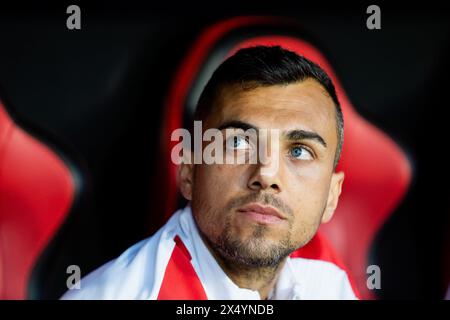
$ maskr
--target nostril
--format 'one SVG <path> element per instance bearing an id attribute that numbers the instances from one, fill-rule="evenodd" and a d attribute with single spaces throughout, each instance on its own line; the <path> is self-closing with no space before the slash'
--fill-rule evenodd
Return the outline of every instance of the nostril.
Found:
<path id="1" fill-rule="evenodd" d="M 272 184 L 270 187 L 273 189 L 279 190 L 279 188 L 277 184 Z"/>
<path id="2" fill-rule="evenodd" d="M 262 186 L 260 182 L 258 181 L 254 181 L 252 184 L 252 186 L 259 187 L 257 188 L 262 188 Z"/>

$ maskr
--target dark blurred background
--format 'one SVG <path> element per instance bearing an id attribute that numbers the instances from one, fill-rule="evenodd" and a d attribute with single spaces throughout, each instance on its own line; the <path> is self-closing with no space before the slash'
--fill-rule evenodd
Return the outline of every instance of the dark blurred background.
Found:
<path id="1" fill-rule="evenodd" d="M 162 109 L 174 74 L 191 44 L 205 27 L 217 21 L 239 15 L 272 15 L 292 18 L 298 21 L 307 32 L 319 42 L 358 112 L 389 135 L 401 146 L 413 165 L 412 184 L 404 200 L 377 235 L 371 254 L 371 262 L 379 265 L 382 271 L 382 288 L 375 293 L 380 299 L 443 299 L 449 280 L 449 226 L 449 203 L 448 116 L 448 80 L 450 49 L 448 8 L 428 3 L 395 7 L 380 4 L 382 15 L 382 30 L 369 31 L 366 27 L 366 8 L 371 3 L 358 5 L 291 3 L 273 3 L 249 1 L 239 4 L 171 5 L 167 7 L 129 2 L 113 4 L 105 1 L 94 4 L 76 1 L 63 2 L 58 5 L 0 5 L 0 88 L 2 101 L 23 125 L 32 128 L 61 145 L 76 161 L 86 177 L 90 200 L 79 214 L 63 225 L 42 256 L 34 273 L 49 271 L 45 261 L 57 259 L 61 251 L 72 243 L 72 261 L 82 260 L 82 270 L 87 272 L 119 254 L 127 247 L 158 229 L 162 220 L 150 214 L 159 196 L 155 168 L 159 155 Z M 32 283 L 29 298 L 53 298 L 59 288 L 52 287 L 50 275 L 43 284 L 39 279 Z M 66 7 L 77 3 L 81 9 L 81 30 L 69 31 L 66 27 Z"/>

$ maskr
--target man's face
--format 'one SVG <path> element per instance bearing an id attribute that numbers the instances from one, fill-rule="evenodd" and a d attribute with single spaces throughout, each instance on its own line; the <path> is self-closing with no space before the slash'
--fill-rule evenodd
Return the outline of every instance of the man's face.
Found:
<path id="1" fill-rule="evenodd" d="M 321 222 L 329 221 L 334 211 L 341 189 L 343 173 L 334 173 L 333 164 L 338 142 L 336 131 L 336 117 L 334 103 L 320 84 L 313 80 L 309 79 L 302 82 L 283 86 L 268 86 L 245 90 L 237 86 L 224 87 L 215 102 L 213 111 L 203 124 L 203 129 L 222 128 L 225 136 L 225 128 L 243 125 L 257 129 L 279 129 L 279 140 L 270 142 L 278 144 L 278 153 L 270 155 L 267 163 L 181 165 L 179 173 L 180 188 L 183 194 L 191 203 L 194 216 L 201 233 L 212 250 L 226 261 L 248 266 L 274 266 L 293 251 L 305 244 L 312 238 Z M 224 152 L 233 154 L 250 152 L 253 147 L 239 136 L 225 143 Z M 278 162 L 277 170 L 265 175 L 264 170 L 275 158 Z"/>

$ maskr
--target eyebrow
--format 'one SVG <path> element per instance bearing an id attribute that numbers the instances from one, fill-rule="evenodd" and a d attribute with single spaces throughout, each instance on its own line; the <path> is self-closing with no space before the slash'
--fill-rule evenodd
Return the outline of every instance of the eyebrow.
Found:
<path id="1" fill-rule="evenodd" d="M 245 131 L 249 129 L 253 129 L 257 131 L 259 130 L 259 128 L 248 123 L 242 121 L 236 120 L 232 120 L 226 122 L 220 126 L 219 125 L 218 130 L 224 130 L 222 129 L 232 128 L 241 129 Z"/>
<path id="2" fill-rule="evenodd" d="M 293 141 L 298 140 L 314 140 L 320 143 L 323 147 L 327 148 L 327 145 L 325 141 L 320 135 L 316 133 L 311 131 L 299 130 L 290 130 L 292 131 L 288 131 L 285 135 L 288 139 Z"/>
<path id="3" fill-rule="evenodd" d="M 305 140 L 313 140 L 319 142 L 322 146 L 326 148 L 327 144 L 321 136 L 315 132 L 298 129 L 294 130 L 291 130 L 285 133 L 284 135 L 287 139 L 292 141 Z M 232 120 L 224 123 L 217 129 L 221 130 L 231 128 L 241 129 L 245 131 L 249 129 L 253 129 L 257 131 L 260 129 L 255 126 L 245 122 L 237 120 Z"/>

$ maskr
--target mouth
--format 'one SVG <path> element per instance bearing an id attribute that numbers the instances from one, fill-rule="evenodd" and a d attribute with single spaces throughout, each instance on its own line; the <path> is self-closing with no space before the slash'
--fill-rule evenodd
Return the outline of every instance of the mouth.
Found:
<path id="1" fill-rule="evenodd" d="M 273 224 L 280 223 L 286 219 L 286 217 L 276 209 L 270 206 L 266 206 L 256 203 L 251 203 L 241 207 L 237 211 L 244 215 L 251 220 L 264 224 Z"/>

